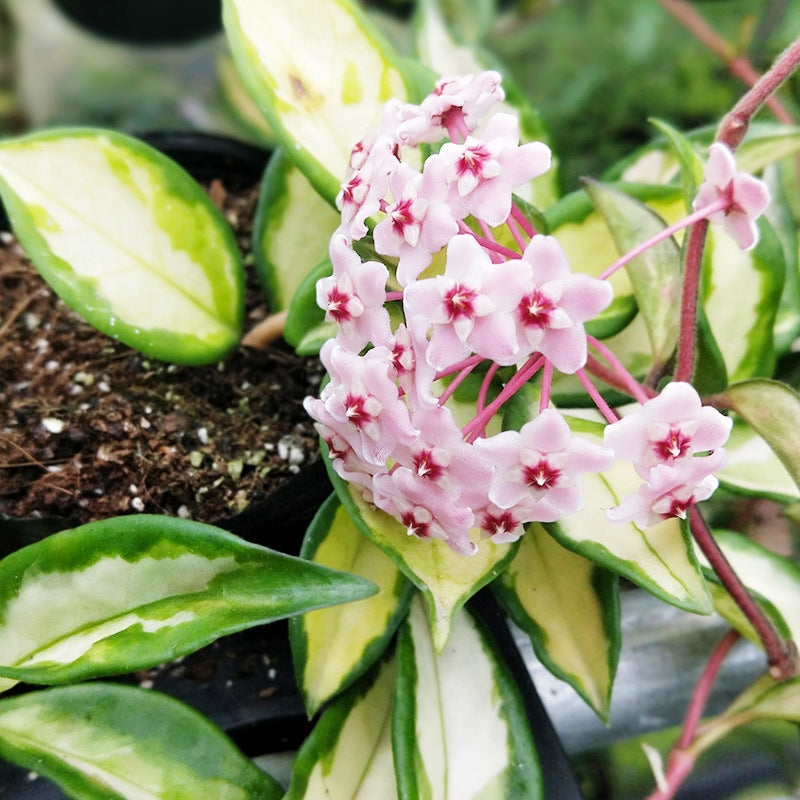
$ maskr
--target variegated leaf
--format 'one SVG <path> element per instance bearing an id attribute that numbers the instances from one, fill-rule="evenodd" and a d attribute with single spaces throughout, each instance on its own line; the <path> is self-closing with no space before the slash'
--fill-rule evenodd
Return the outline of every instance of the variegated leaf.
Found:
<path id="1" fill-rule="evenodd" d="M 277 150 L 271 158 L 263 179 L 253 230 L 253 252 L 256 269 L 273 311 L 287 309 L 296 291 L 308 274 L 321 262 L 328 258 L 328 242 L 339 221 L 339 215 L 314 189 L 302 173 L 282 150 Z"/>
<path id="2" fill-rule="evenodd" d="M 320 509 L 308 530 L 301 552 L 302 557 L 315 563 L 362 576 L 378 586 L 380 591 L 371 597 L 355 602 L 314 611 L 289 619 L 289 629 L 296 674 L 308 713 L 312 715 L 329 699 L 365 672 L 382 653 L 407 610 L 413 587 L 391 560 L 362 533 L 333 494 Z"/>
<path id="3" fill-rule="evenodd" d="M 474 555 L 466 556 L 456 553 L 444 541 L 437 539 L 422 539 L 408 535 L 407 529 L 397 520 L 369 503 L 335 476 L 334 481 L 337 493 L 356 524 L 376 545 L 386 553 L 422 592 L 426 600 L 436 649 L 441 650 L 447 642 L 456 612 L 481 588 L 499 575 L 516 552 L 517 544 L 496 544 L 482 537 L 476 528 L 471 534 L 478 549 Z"/>
<path id="4" fill-rule="evenodd" d="M 197 712 L 175 700 L 155 692 L 113 684 L 93 683 L 33 692 L 0 701 L 0 756 L 54 780 L 71 796 L 83 800 L 154 800 L 189 797 L 207 800 L 281 800 L 283 789 L 237 749 L 224 733 Z"/>
<path id="5" fill-rule="evenodd" d="M 528 527 L 518 552 L 508 567 L 493 584 L 500 601 L 515 623 L 529 635 L 538 658 L 553 674 L 569 683 L 603 720 L 608 720 L 611 692 L 620 649 L 618 578 L 578 554 L 561 547 L 541 525 L 533 523 Z"/>
<path id="6" fill-rule="evenodd" d="M 718 398 L 719 404 L 735 411 L 768 443 L 798 487 L 800 487 L 800 454 L 796 445 L 797 432 L 800 428 L 800 395 L 786 384 L 774 380 L 756 379 L 735 384 L 727 388 Z"/>
<path id="7" fill-rule="evenodd" d="M 763 216 L 758 221 L 760 240 L 754 249 L 746 252 L 740 249 L 734 240 L 721 229 L 713 226 L 709 229 L 704 255 L 702 303 L 712 331 L 722 353 L 730 382 L 738 381 L 757 376 L 768 376 L 772 374 L 775 360 L 773 331 L 785 276 L 785 265 L 783 251 L 775 233 Z M 731 286 L 736 288 L 737 302 L 731 302 Z"/>
<path id="8" fill-rule="evenodd" d="M 648 331 L 652 352 L 657 365 L 666 364 L 673 354 L 677 342 L 680 316 L 681 272 L 680 250 L 671 236 L 649 249 L 626 265 L 637 303 Z M 621 255 L 661 232 L 666 226 L 662 219 L 646 205 L 623 192 L 598 182 L 587 180 L 583 185 L 592 202 L 605 221 Z"/>
<path id="9" fill-rule="evenodd" d="M 364 678 L 331 704 L 324 712 L 311 734 L 302 745 L 295 759 L 292 781 L 284 800 L 397 800 L 397 789 L 392 754 L 391 722 L 397 665 L 393 659 L 383 663 L 380 668 Z"/>
<path id="10" fill-rule="evenodd" d="M 393 97 L 406 99 L 407 91 L 395 56 L 357 5 L 349 0 L 300 0 L 291 4 L 277 0 L 223 0 L 223 21 L 236 64 L 251 95 L 267 118 L 282 146 L 320 194 L 332 203 L 344 178 L 352 146 L 377 127 L 383 103 Z"/>
<path id="11" fill-rule="evenodd" d="M 627 578 L 666 602 L 689 611 L 702 614 L 711 613 L 712 606 L 709 590 L 695 555 L 687 523 L 674 517 L 644 530 L 633 523 L 618 523 L 609 521 L 604 510 L 618 504 L 627 494 L 637 491 L 642 482 L 631 464 L 617 460 L 611 468 L 602 473 L 586 474 L 581 477 L 584 493 L 583 510 L 544 526 L 562 545 Z M 577 419 L 569 419 L 571 427 L 579 436 L 602 443 L 602 425 Z"/>
<path id="12" fill-rule="evenodd" d="M 729 439 L 725 446 L 728 456 L 725 466 L 716 473 L 721 485 L 734 492 L 754 496 L 760 496 L 787 503 L 800 501 L 800 490 L 785 467 L 766 441 L 744 422 L 737 419 L 733 425 Z"/>
<path id="13" fill-rule="evenodd" d="M 540 768 L 521 699 L 502 659 L 495 653 L 491 641 L 464 609 L 455 617 L 451 639 L 443 651 L 437 652 L 422 603 L 414 602 L 398 643 L 398 677 L 393 724 L 394 750 L 400 800 L 415 800 L 422 797 L 434 800 L 536 800 L 542 796 Z"/>
<path id="14" fill-rule="evenodd" d="M 99 330 L 153 357 L 188 364 L 213 362 L 225 355 L 239 340 L 243 309 L 242 265 L 231 229 L 204 192 L 180 167 L 142 142 L 115 132 L 85 129 L 59 129 L 0 143 L 0 192 L 15 232 L 39 271 L 63 300 Z"/>
<path id="15" fill-rule="evenodd" d="M 772 123 L 754 122 L 750 125 L 747 135 L 737 150 L 737 164 L 741 170 L 757 174 L 767 166 L 800 151 L 800 128 Z M 604 181 L 619 180 L 636 183 L 671 183 L 680 172 L 680 164 L 677 156 L 663 138 L 648 145 L 611 167 L 603 177 Z M 701 154 L 713 141 L 715 130 L 712 126 L 686 136 Z"/>
<path id="16" fill-rule="evenodd" d="M 800 568 L 789 559 L 779 556 L 740 534 L 731 531 L 715 530 L 714 535 L 728 561 L 747 587 L 770 604 L 769 611 L 778 615 L 779 627 L 796 642 L 800 642 Z M 718 605 L 719 612 L 739 630 L 757 643 L 760 641 L 742 615 L 736 605 Z"/>
<path id="17" fill-rule="evenodd" d="M 284 336 L 287 342 L 293 346 L 299 355 L 316 355 L 326 340 L 335 336 L 337 331 L 336 322 L 325 322 L 325 313 L 316 303 L 316 283 L 321 278 L 326 277 L 332 273 L 332 265 L 328 258 L 316 265 L 295 290 L 290 302 L 284 330 Z"/>
<path id="18" fill-rule="evenodd" d="M 211 526 L 175 518 L 141 515 L 108 519 L 56 534 L 7 556 L 0 565 L 0 676 L 31 682 L 60 683 L 145 668 L 196 650 L 225 634 L 331 604 L 369 597 L 377 589 L 368 581 L 260 547 Z"/>

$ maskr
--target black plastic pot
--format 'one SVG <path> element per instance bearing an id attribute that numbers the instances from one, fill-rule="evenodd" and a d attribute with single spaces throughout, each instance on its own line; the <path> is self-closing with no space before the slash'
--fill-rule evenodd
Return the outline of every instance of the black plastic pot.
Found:
<path id="1" fill-rule="evenodd" d="M 139 45 L 159 45 L 184 43 L 213 34 L 221 30 L 221 0 L 53 0 L 54 4 L 73 22 L 94 34 L 107 38 Z"/>

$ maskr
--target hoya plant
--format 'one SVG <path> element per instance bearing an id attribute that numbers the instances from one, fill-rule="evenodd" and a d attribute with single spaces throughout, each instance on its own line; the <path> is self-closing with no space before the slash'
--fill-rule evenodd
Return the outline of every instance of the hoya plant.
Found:
<path id="1" fill-rule="evenodd" d="M 761 718 L 799 721 L 800 566 L 722 525 L 717 493 L 778 501 L 791 516 L 800 497 L 800 396 L 775 367 L 800 335 L 797 223 L 799 128 L 749 122 L 800 63 L 800 41 L 788 47 L 714 130 L 685 133 L 656 121 L 661 136 L 573 194 L 560 197 L 556 143 L 514 85 L 480 53 L 454 41 L 435 0 L 421 0 L 413 24 L 416 59 L 399 56 L 350 0 L 223 0 L 223 20 L 240 76 L 279 144 L 264 177 L 256 234 L 257 267 L 286 339 L 302 353 L 318 353 L 328 375 L 318 397 L 306 398 L 333 485 L 295 558 L 251 545 L 206 524 L 146 515 L 115 518 L 57 534 L 0 561 L 0 672 L 6 689 L 21 681 L 55 687 L 0 700 L 0 755 L 56 779 L 73 797 L 443 798 L 543 798 L 542 769 L 522 697 L 504 656 L 467 601 L 485 586 L 528 637 L 541 662 L 607 720 L 621 645 L 620 578 L 687 612 L 724 616 L 732 630 L 713 651 L 693 695 L 679 740 L 665 759 L 654 755 L 655 798 L 672 798 L 702 753 L 729 731 Z M 97 327 L 153 356 L 191 364 L 216 360 L 240 340 L 242 267 L 226 227 L 197 185 L 167 159 L 119 133 L 84 129 L 50 131 L 0 143 L 0 190 L 16 234 L 50 285 Z M 287 793 L 205 720 L 166 697 L 111 683 L 70 684 L 161 663 L 238 630 L 288 616 L 298 689 L 316 726 L 297 754 Z M 719 666 L 740 635 L 764 648 L 764 674 L 721 715 L 699 724 Z M 88 173 L 92 191 L 73 193 Z"/>

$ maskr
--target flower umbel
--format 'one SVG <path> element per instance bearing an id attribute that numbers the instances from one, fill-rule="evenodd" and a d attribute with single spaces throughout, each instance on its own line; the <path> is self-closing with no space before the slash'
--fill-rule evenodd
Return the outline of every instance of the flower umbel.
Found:
<path id="1" fill-rule="evenodd" d="M 339 331 L 320 353 L 331 377 L 318 400 L 306 400 L 338 474 L 362 491 L 365 499 L 398 519 L 412 538 L 445 540 L 458 554 L 473 554 L 481 537 L 500 543 L 518 540 L 528 522 L 554 522 L 583 508 L 582 474 L 607 470 L 616 458 L 630 459 L 644 482 L 641 489 L 607 512 L 610 519 L 648 526 L 671 516 L 684 517 L 690 505 L 708 497 L 717 485 L 712 473 L 724 463 L 730 420 L 703 404 L 689 383 L 668 384 L 660 395 L 620 421 L 592 383 L 587 372 L 625 387 L 640 401 L 648 395 L 606 347 L 587 335 L 583 326 L 611 304 L 610 269 L 600 279 L 574 272 L 557 238 L 537 232 L 512 192 L 549 169 L 551 151 L 541 142 L 520 143 L 518 119 L 504 112 L 484 119 L 503 94 L 496 72 L 471 77 L 443 79 L 419 106 L 387 102 L 379 129 L 354 146 L 349 171 L 338 199 L 343 221 L 330 244 L 333 275 L 318 282 L 316 299 Z M 731 153 L 713 147 L 706 179 L 695 204 L 720 217 L 743 247 L 754 244 L 754 222 L 765 202 L 759 182 L 734 171 Z M 563 415 L 550 404 L 554 373 L 575 374 L 608 422 L 604 447 L 572 433 Z M 531 382 L 538 382 L 538 411 L 516 430 L 493 431 L 490 426 L 506 403 Z M 441 142 L 418 169 L 403 159 L 410 147 Z M 464 419 L 462 390 L 469 384 L 474 411 Z M 609 366 L 588 358 L 591 346 Z M 361 259 L 362 252 L 375 253 L 374 260 Z"/>

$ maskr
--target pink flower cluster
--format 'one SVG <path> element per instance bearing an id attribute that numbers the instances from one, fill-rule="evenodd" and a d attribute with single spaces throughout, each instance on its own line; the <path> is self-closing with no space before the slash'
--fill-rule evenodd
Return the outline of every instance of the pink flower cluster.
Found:
<path id="1" fill-rule="evenodd" d="M 632 415 L 606 427 L 604 440 L 619 458 L 630 459 L 645 482 L 637 492 L 626 497 L 620 505 L 607 511 L 608 517 L 615 521 L 633 521 L 641 527 L 653 525 L 669 517 L 685 518 L 688 507 L 711 496 L 719 483 L 712 473 L 725 466 L 726 454 L 722 447 L 728 439 L 733 421 L 710 407 L 703 407 L 695 389 L 688 383 L 677 382 L 666 385 L 659 396 L 647 402 Z"/>
<path id="2" fill-rule="evenodd" d="M 540 142 L 520 144 L 517 118 L 500 112 L 485 118 L 503 96 L 498 73 L 488 72 L 472 77 L 443 79 L 420 105 L 387 102 L 377 131 L 353 147 L 348 173 L 337 199 L 342 222 L 330 241 L 331 276 L 317 282 L 317 300 L 339 332 L 319 354 L 331 378 L 319 396 L 304 403 L 327 447 L 336 473 L 361 491 L 366 499 L 402 522 L 411 536 L 443 539 L 460 554 L 475 553 L 477 534 L 502 543 L 518 539 L 526 522 L 551 522 L 582 508 L 581 473 L 608 469 L 616 457 L 632 458 L 646 483 L 640 492 L 609 512 L 610 518 L 647 524 L 667 516 L 684 514 L 687 505 L 710 494 L 729 425 L 715 410 L 696 407 L 680 383 L 643 407 L 641 413 L 609 426 L 605 448 L 572 434 L 562 414 L 549 406 L 549 386 L 553 370 L 578 375 L 586 386 L 587 338 L 583 324 L 608 306 L 613 296 L 609 282 L 574 272 L 556 239 L 537 232 L 514 201 L 513 191 L 550 168 L 550 150 Z M 501 405 L 537 373 L 543 378 L 540 413 L 518 431 L 486 432 Z M 451 399 L 469 375 L 478 378 L 473 415 L 464 421 Z M 432 150 L 419 170 L 412 165 L 420 143 Z M 497 377 L 499 369 L 516 368 L 504 382 Z"/>

